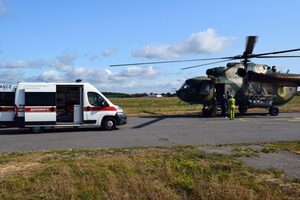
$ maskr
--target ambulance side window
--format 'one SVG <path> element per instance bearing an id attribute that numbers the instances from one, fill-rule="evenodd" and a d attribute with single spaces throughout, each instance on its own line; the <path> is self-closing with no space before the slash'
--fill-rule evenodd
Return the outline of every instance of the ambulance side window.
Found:
<path id="1" fill-rule="evenodd" d="M 107 106 L 107 104 L 103 98 L 103 97 L 98 94 L 99 93 L 92 92 L 88 92 L 88 99 L 90 104 L 94 106 Z"/>
<path id="2" fill-rule="evenodd" d="M 15 92 L 0 92 L 0 106 L 14 106 Z"/>
<path id="3" fill-rule="evenodd" d="M 56 93 L 54 92 L 25 92 L 25 105 L 28 106 L 56 106 Z"/>

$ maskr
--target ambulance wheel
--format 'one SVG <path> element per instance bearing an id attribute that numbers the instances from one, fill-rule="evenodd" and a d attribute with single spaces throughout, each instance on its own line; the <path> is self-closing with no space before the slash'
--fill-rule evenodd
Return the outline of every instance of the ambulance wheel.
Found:
<path id="1" fill-rule="evenodd" d="M 116 129 L 116 122 L 115 118 L 111 117 L 105 117 L 102 121 L 102 128 L 106 130 L 112 130 Z"/>
<path id="2" fill-rule="evenodd" d="M 34 127 L 30 129 L 32 130 L 31 131 L 34 133 L 42 133 L 44 131 L 44 127 Z"/>
<path id="3" fill-rule="evenodd" d="M 279 113 L 279 109 L 276 107 L 273 107 L 269 108 L 269 114 L 272 116 L 277 116 Z"/>

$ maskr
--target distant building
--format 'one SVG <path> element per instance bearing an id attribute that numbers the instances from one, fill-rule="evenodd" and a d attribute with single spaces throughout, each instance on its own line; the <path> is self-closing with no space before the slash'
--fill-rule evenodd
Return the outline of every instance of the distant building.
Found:
<path id="1" fill-rule="evenodd" d="M 161 98 L 164 97 L 160 94 L 151 94 L 147 97 L 152 98 Z"/>

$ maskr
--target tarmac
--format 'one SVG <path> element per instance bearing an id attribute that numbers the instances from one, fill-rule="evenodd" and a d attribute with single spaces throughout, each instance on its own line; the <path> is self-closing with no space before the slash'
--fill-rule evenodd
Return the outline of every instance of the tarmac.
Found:
<path id="1" fill-rule="evenodd" d="M 185 145 L 210 144 L 256 143 L 257 142 L 266 142 L 287 141 L 300 140 L 300 112 L 296 113 L 280 113 L 278 116 L 274 117 L 264 113 L 253 113 L 242 116 L 237 116 L 235 120 L 231 120 L 224 118 L 205 118 L 195 115 L 178 115 L 135 117 L 128 117 L 128 125 L 120 126 L 117 130 L 111 131 L 105 131 L 98 128 L 94 129 L 90 128 L 58 128 L 47 130 L 43 133 L 37 134 L 32 133 L 27 130 L 22 130 L 14 128 L 0 128 L 0 152 L 12 152 L 42 150 L 84 149 L 93 148 L 135 147 L 140 146 Z"/>
<path id="2" fill-rule="evenodd" d="M 283 173 L 282 177 L 290 179 L 300 179 L 300 154 L 295 152 L 287 151 L 283 150 L 279 151 L 269 152 L 264 151 L 265 147 L 264 145 L 253 144 L 249 145 L 241 145 L 235 146 L 237 145 L 221 146 L 199 146 L 199 150 L 209 153 L 219 154 L 224 155 L 231 155 L 237 153 L 236 149 L 238 149 L 242 152 L 248 152 L 249 155 L 241 154 L 241 157 L 237 157 L 236 159 L 241 160 L 247 165 L 254 168 L 262 170 L 276 169 L 281 171 Z M 252 156 L 250 152 L 254 153 Z"/>

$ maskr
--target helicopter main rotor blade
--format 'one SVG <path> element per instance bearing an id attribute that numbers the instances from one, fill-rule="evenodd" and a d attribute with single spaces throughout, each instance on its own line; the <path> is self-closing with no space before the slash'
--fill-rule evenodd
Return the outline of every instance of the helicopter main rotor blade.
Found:
<path id="1" fill-rule="evenodd" d="M 252 54 L 256 40 L 257 36 L 248 36 L 246 45 L 245 50 L 243 54 L 245 56 L 251 54 Z"/>
<path id="2" fill-rule="evenodd" d="M 277 54 L 287 53 L 296 51 L 300 51 L 300 48 L 296 49 L 293 49 L 281 51 L 270 52 L 268 53 L 254 54 L 249 55 L 250 58 L 255 58 L 255 57 L 268 55 Z"/>
<path id="3" fill-rule="evenodd" d="M 300 58 L 300 56 L 258 56 L 255 58 Z"/>
<path id="4" fill-rule="evenodd" d="M 155 64 L 164 64 L 171 63 L 188 62 L 203 61 L 210 60 L 214 60 L 227 59 L 231 59 L 234 57 L 220 57 L 218 58 L 214 58 L 200 59 L 196 59 L 180 60 L 176 60 L 162 61 L 146 62 L 134 63 L 118 64 L 110 65 L 110 67 L 114 67 L 129 66 L 138 65 Z"/>
<path id="5" fill-rule="evenodd" d="M 182 68 L 183 70 L 207 65 L 236 60 L 241 60 L 242 63 L 249 63 L 251 58 L 296 58 L 300 57 L 300 56 L 268 56 L 270 55 L 287 53 L 291 52 L 300 51 L 300 48 L 281 51 L 267 52 L 268 53 L 253 54 L 253 50 L 257 39 L 257 36 L 248 36 L 244 53 L 241 55 L 223 57 L 213 58 L 195 59 L 175 60 L 160 61 L 148 62 L 128 63 L 124 64 L 118 64 L 110 65 L 110 67 L 134 66 L 140 65 L 155 64 L 179 63 L 184 62 L 208 61 L 211 60 L 221 60 L 214 62 L 206 63 L 198 65 Z M 247 68 L 247 65 L 245 65 L 245 68 Z"/>
<path id="6" fill-rule="evenodd" d="M 203 66 L 214 64 L 225 62 L 231 61 L 236 59 L 234 58 L 229 59 L 220 61 L 213 62 L 197 65 L 196 65 L 188 67 L 181 68 L 181 70 L 184 70 L 198 67 Z"/>

